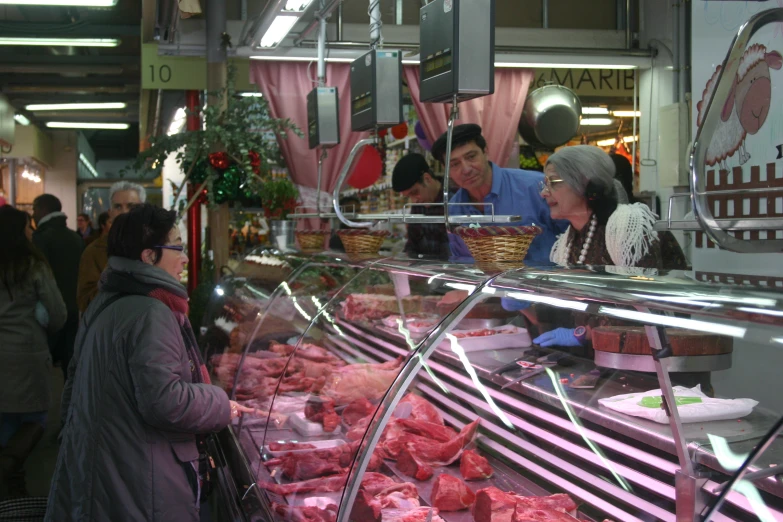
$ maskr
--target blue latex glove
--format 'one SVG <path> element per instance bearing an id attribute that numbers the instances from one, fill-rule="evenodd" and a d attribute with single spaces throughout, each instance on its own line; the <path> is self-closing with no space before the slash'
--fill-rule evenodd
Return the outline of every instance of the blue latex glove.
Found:
<path id="1" fill-rule="evenodd" d="M 575 329 L 561 328 L 557 328 L 557 329 L 544 333 L 533 340 L 533 343 L 543 347 L 558 346 L 568 347 L 573 346 L 582 346 L 581 342 L 576 337 L 574 334 Z"/>
<path id="2" fill-rule="evenodd" d="M 530 301 L 526 301 L 509 298 L 503 297 L 505 298 L 501 298 L 501 305 L 504 310 L 509 311 L 520 311 L 526 309 L 530 307 L 532 303 Z"/>

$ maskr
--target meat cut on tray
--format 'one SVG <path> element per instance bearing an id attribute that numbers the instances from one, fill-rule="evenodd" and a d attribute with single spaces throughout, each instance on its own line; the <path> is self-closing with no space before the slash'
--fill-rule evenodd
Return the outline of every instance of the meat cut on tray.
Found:
<path id="1" fill-rule="evenodd" d="M 338 507 L 333 504 L 328 505 L 325 510 L 314 506 L 305 506 L 295 507 L 283 504 L 272 502 L 272 510 L 286 522 L 335 522 L 337 517 Z"/>
<path id="2" fill-rule="evenodd" d="M 441 443 L 433 442 L 428 443 L 418 442 L 408 443 L 407 446 L 416 457 L 432 466 L 446 466 L 454 462 L 460 457 L 465 446 L 472 442 L 477 434 L 479 419 L 468 424 L 461 430 L 459 434 L 450 441 Z"/>
<path id="3" fill-rule="evenodd" d="M 273 442 L 269 444 L 269 450 L 274 452 L 281 451 L 296 450 L 311 449 L 315 449 L 314 445 L 305 443 L 287 442 L 280 443 L 278 442 Z"/>
<path id="4" fill-rule="evenodd" d="M 432 505 L 442 511 L 458 511 L 470 508 L 475 501 L 476 496 L 472 490 L 460 479 L 446 474 L 441 474 L 435 480 L 432 491 L 431 500 Z"/>
<path id="5" fill-rule="evenodd" d="M 489 478 L 493 475 L 493 470 L 487 459 L 482 456 L 475 450 L 468 449 L 463 452 L 460 461 L 460 472 L 465 480 L 481 480 Z"/>
<path id="6" fill-rule="evenodd" d="M 424 481 L 432 478 L 434 471 L 432 467 L 418 458 L 406 447 L 398 454 L 397 461 L 397 468 L 400 473 L 420 481 Z"/>
<path id="7" fill-rule="evenodd" d="M 568 494 L 559 494 L 541 497 L 533 496 L 522 496 L 511 493 L 507 493 L 495 487 L 491 487 L 478 490 L 473 508 L 474 522 L 574 522 L 577 505 Z"/>
<path id="8" fill-rule="evenodd" d="M 517 503 L 512 521 L 513 522 L 576 522 L 577 519 L 565 513 L 558 511 L 544 508 L 540 509 L 526 507 Z"/>
<path id="9" fill-rule="evenodd" d="M 381 399 L 385 394 L 397 376 L 403 364 L 403 358 L 376 364 L 354 364 L 334 369 L 327 378 L 320 395 L 333 399 L 336 406 L 346 405 L 357 399 L 364 398 L 371 401 Z"/>
<path id="10" fill-rule="evenodd" d="M 363 418 L 373 414 L 378 407 L 369 402 L 366 398 L 362 397 L 354 400 L 346 406 L 342 413 L 342 419 L 345 424 L 351 427 Z"/>
<path id="11" fill-rule="evenodd" d="M 288 479 L 297 481 L 316 478 L 329 475 L 345 473 L 347 471 L 337 463 L 329 460 L 325 460 L 318 457 L 311 453 L 304 453 L 302 454 L 295 454 L 293 458 L 285 458 L 281 466 L 283 476 Z"/>

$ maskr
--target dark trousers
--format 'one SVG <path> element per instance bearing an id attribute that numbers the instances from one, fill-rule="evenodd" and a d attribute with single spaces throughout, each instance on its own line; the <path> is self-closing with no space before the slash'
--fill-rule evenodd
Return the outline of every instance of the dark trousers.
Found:
<path id="1" fill-rule="evenodd" d="M 73 312 L 69 312 L 66 322 L 62 329 L 56 333 L 49 336 L 49 346 L 53 362 L 60 364 L 65 379 L 67 379 L 67 369 L 74 351 L 74 345 L 79 325 L 78 311 Z"/>

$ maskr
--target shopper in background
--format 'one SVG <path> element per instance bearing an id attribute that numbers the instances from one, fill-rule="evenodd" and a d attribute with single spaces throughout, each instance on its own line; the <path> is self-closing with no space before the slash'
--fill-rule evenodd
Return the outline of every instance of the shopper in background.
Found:
<path id="1" fill-rule="evenodd" d="M 254 411 L 232 402 L 221 388 L 211 385 L 188 319 L 188 296 L 179 279 L 187 262 L 176 221 L 176 213 L 146 203 L 114 219 L 108 241 L 109 263 L 101 278 L 101 289 L 85 314 L 63 396 L 62 412 L 66 422 L 49 497 L 46 520 L 59 522 L 89 520 L 128 520 L 199 521 L 200 497 L 207 467 L 205 434 L 222 429 L 244 412 Z"/>
<path id="2" fill-rule="evenodd" d="M 49 336 L 49 344 L 54 362 L 60 364 L 64 375 L 73 352 L 73 347 L 78 328 L 79 311 L 77 304 L 77 283 L 80 259 L 84 248 L 84 241 L 80 235 L 67 227 L 67 217 L 62 211 L 61 201 L 55 196 L 50 194 L 44 194 L 35 198 L 33 205 L 33 215 L 36 225 L 36 230 L 33 235 L 33 242 L 43 254 L 49 263 L 68 312 L 66 323 L 60 331 Z"/>
<path id="3" fill-rule="evenodd" d="M 82 237 L 86 245 L 87 245 L 99 237 L 100 233 L 99 231 L 93 229 L 89 215 L 85 213 L 81 213 L 77 215 L 77 231 Z"/>
<path id="4" fill-rule="evenodd" d="M 52 363 L 46 332 L 54 333 L 64 325 L 67 317 L 66 307 L 48 263 L 31 241 L 33 233 L 28 213 L 4 205 L 0 210 L 0 272 L 0 499 L 27 496 L 24 478 L 24 462 L 43 435 L 52 394 L 50 372 Z M 36 307 L 46 323 L 46 328 L 36 318 Z"/>
<path id="5" fill-rule="evenodd" d="M 84 256 L 85 260 L 79 268 L 77 296 L 79 312 L 84 313 L 92 300 L 98 292 L 98 285 L 101 274 L 106 267 L 108 262 L 107 248 L 108 244 L 106 235 L 102 235 L 85 249 Z M 110 205 L 109 216 L 111 220 L 122 214 L 129 212 L 132 208 L 146 201 L 146 190 L 140 185 L 125 181 L 120 181 L 111 186 L 110 193 Z"/>
<path id="6" fill-rule="evenodd" d="M 394 191 L 408 198 L 414 205 L 411 209 L 411 213 L 433 216 L 443 216 L 444 211 L 443 206 L 431 206 L 422 204 L 443 203 L 443 184 L 440 178 L 435 177 L 424 156 L 416 153 L 411 153 L 400 159 L 395 166 L 392 175 L 392 187 Z M 404 249 L 407 254 L 413 256 L 424 255 L 448 258 L 450 254 L 448 235 L 445 224 L 414 224 L 407 224 L 407 241 Z"/>
<path id="7" fill-rule="evenodd" d="M 544 180 L 541 172 L 503 168 L 489 161 L 486 142 L 480 126 L 473 124 L 462 124 L 453 129 L 451 157 L 446 159 L 447 133 L 443 134 L 432 146 L 432 155 L 443 163 L 450 161 L 450 177 L 460 188 L 449 202 L 473 205 L 450 205 L 449 213 L 453 215 L 477 214 L 520 215 L 521 221 L 503 224 L 508 226 L 535 225 L 544 230 L 532 241 L 525 259 L 549 264 L 549 253 L 558 235 L 567 228 L 568 222 L 553 220 L 547 206 L 541 199 L 538 186 Z M 452 254 L 457 257 L 470 257 L 470 253 L 463 241 L 454 234 L 449 234 Z"/>
<path id="8" fill-rule="evenodd" d="M 618 203 L 629 203 L 631 204 L 639 202 L 633 193 L 634 179 L 633 170 L 630 161 L 624 156 L 617 154 L 608 154 L 615 166 L 615 172 L 614 177 L 622 186 L 624 192 L 627 197 L 627 201 L 623 201 L 622 194 L 618 194 Z"/>

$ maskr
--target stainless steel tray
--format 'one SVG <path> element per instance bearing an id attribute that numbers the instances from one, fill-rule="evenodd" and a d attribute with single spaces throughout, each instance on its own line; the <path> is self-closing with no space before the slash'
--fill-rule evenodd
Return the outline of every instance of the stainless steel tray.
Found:
<path id="1" fill-rule="evenodd" d="M 673 356 L 666 359 L 668 372 L 708 372 L 729 369 L 732 364 L 732 353 L 716 355 L 692 356 Z M 637 355 L 606 352 L 596 350 L 594 360 L 595 364 L 600 367 L 643 372 L 656 372 L 654 358 L 649 355 Z"/>

